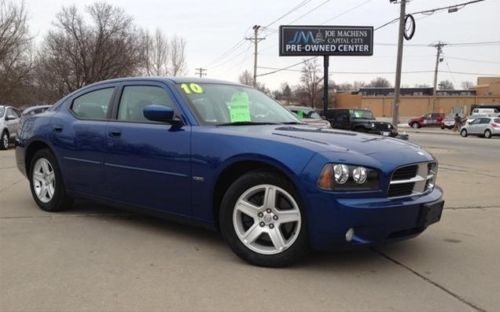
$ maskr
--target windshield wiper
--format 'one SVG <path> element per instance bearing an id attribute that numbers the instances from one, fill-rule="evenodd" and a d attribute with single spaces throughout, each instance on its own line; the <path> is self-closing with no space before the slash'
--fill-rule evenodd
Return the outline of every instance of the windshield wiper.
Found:
<path id="1" fill-rule="evenodd" d="M 280 124 L 289 125 L 303 125 L 304 123 L 293 121 L 289 122 L 283 122 Z"/>
<path id="2" fill-rule="evenodd" d="M 217 126 L 237 126 L 254 125 L 275 125 L 278 123 L 268 122 L 262 122 L 244 121 L 240 121 L 236 122 L 231 122 L 227 123 L 217 124 Z"/>

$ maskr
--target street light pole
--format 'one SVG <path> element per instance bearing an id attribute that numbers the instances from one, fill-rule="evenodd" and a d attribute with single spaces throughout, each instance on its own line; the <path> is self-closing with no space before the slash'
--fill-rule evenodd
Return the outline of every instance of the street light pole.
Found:
<path id="1" fill-rule="evenodd" d="M 392 108 L 392 122 L 397 131 L 399 120 L 400 93 L 401 77 L 402 66 L 403 48 L 403 37 L 405 29 L 406 0 L 401 0 L 400 9 L 399 27 L 398 42 L 397 62 L 396 67 L 395 87 L 394 98 Z"/>

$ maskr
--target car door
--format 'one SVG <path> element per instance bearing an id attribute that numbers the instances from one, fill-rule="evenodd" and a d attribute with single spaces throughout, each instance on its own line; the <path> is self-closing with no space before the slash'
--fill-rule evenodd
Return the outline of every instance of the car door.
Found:
<path id="1" fill-rule="evenodd" d="M 469 134 L 477 134 L 481 132 L 479 130 L 481 118 L 477 118 L 475 119 L 469 123 L 469 126 L 467 130 Z"/>
<path id="2" fill-rule="evenodd" d="M 65 103 L 66 111 L 56 111 L 52 118 L 52 141 L 57 153 L 61 157 L 60 162 L 66 185 L 69 191 L 97 196 L 103 196 L 103 183 L 104 179 L 103 164 L 105 152 L 105 132 L 108 120 L 111 113 L 111 104 L 115 88 L 114 84 L 84 91 L 71 98 Z"/>
<path id="3" fill-rule="evenodd" d="M 180 116 L 178 107 L 168 87 L 160 83 L 130 83 L 122 85 L 121 95 L 115 104 L 115 120 L 107 127 L 107 155 L 105 163 L 107 195 L 110 199 L 140 207 L 155 209 L 183 215 L 190 215 L 191 202 L 190 125 L 184 125 L 180 127 L 164 123 L 149 121 L 144 117 L 143 110 L 149 104 L 165 105 L 171 108 Z"/>
<path id="4" fill-rule="evenodd" d="M 14 109 L 10 107 L 8 107 L 6 111 L 5 118 L 5 122 L 11 138 L 13 138 L 16 136 L 17 128 L 19 123 L 20 117 L 19 113 Z"/>

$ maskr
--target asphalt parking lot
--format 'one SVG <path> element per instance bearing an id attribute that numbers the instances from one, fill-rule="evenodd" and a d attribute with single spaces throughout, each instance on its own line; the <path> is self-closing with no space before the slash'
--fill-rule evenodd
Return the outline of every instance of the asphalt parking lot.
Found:
<path id="1" fill-rule="evenodd" d="M 410 133 L 410 140 L 424 146 L 437 157 L 440 163 L 438 183 L 445 191 L 446 208 L 441 221 L 416 239 L 381 247 L 312 254 L 307 261 L 286 269 L 269 269 L 250 266 L 237 258 L 215 233 L 170 222 L 122 212 L 90 202 L 78 202 L 72 211 L 56 214 L 40 211 L 32 200 L 27 181 L 15 167 L 13 149 L 0 152 L 0 311 L 7 311 L 331 311 L 498 311 L 500 306 L 500 242 L 500 138 L 486 139 L 429 133 Z"/>

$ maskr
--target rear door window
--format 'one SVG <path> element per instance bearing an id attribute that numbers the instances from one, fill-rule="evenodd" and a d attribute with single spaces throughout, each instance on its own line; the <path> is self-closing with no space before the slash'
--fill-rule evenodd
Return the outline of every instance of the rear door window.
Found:
<path id="1" fill-rule="evenodd" d="M 77 118 L 81 119 L 96 120 L 105 120 L 110 106 L 111 99 L 114 91 L 114 87 L 96 90 L 77 97 L 79 98 L 74 99 L 70 109 L 74 114 Z"/>

